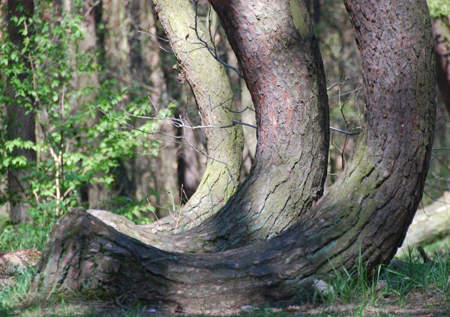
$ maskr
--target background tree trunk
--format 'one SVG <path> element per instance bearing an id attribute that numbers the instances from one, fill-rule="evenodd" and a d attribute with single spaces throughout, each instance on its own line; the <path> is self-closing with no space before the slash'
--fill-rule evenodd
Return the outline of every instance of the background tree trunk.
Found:
<path id="1" fill-rule="evenodd" d="M 43 292 L 76 290 L 97 291 L 106 296 L 121 296 L 126 300 L 155 305 L 181 312 L 219 314 L 239 311 L 240 306 L 296 302 L 308 291 L 315 278 L 327 275 L 342 266 L 350 272 L 356 271 L 360 255 L 370 270 L 380 263 L 388 263 L 403 240 L 421 197 L 430 156 L 435 116 L 435 83 L 431 28 L 426 1 L 397 1 L 347 0 L 346 5 L 352 20 L 363 63 L 365 96 L 367 103 L 365 136 L 345 174 L 313 208 L 300 214 L 298 220 L 289 230 L 268 241 L 255 243 L 241 248 L 210 254 L 185 254 L 165 252 L 124 235 L 90 214 L 77 209 L 62 219 L 54 229 L 41 261 L 33 288 Z M 266 12 L 281 12 L 270 10 L 274 2 L 230 1 L 213 1 L 223 20 L 229 33 L 248 26 L 243 17 L 263 18 Z M 261 124 L 270 124 L 278 121 L 266 121 L 266 114 L 274 105 L 262 109 L 256 101 L 259 133 L 257 155 L 269 155 L 265 146 L 274 147 L 274 137 Z M 254 101 L 270 92 L 272 87 L 249 85 Z M 278 125 L 279 137 L 286 133 L 303 132 Z M 312 35 L 300 27 L 298 35 L 288 34 L 299 40 Z M 266 27 L 261 34 L 275 30 L 279 37 L 285 29 Z M 253 14 L 249 12 L 262 2 L 265 9 Z M 248 68 L 245 72 L 248 83 L 256 75 Z M 247 49 L 234 47 L 239 56 L 247 56 Z M 316 139 L 325 132 L 308 130 Z M 299 11 L 293 13 L 295 20 L 299 17 Z M 275 162 L 277 157 L 271 157 L 270 161 Z"/>
<path id="2" fill-rule="evenodd" d="M 9 215 L 10 219 L 13 223 L 25 222 L 27 218 L 26 210 L 30 207 L 25 200 L 25 193 L 27 186 L 26 176 L 30 173 L 23 169 L 12 167 L 8 169 L 8 190 L 10 205 Z M 35 114 L 33 109 L 27 108 L 19 104 L 11 104 L 7 105 L 7 138 L 10 140 L 20 138 L 25 141 L 30 141 L 35 142 Z M 30 19 L 33 15 L 34 7 L 32 0 L 28 0 L 20 2 L 12 0 L 7 0 L 7 9 L 6 20 L 8 27 L 8 35 L 13 44 L 19 49 L 23 46 L 24 36 L 22 32 L 23 28 L 18 26 L 13 20 L 14 17 L 24 16 Z M 14 156 L 24 156 L 30 164 L 36 160 L 36 154 L 33 150 L 21 149 L 15 148 L 12 154 Z M 17 97 L 11 86 L 8 86 L 9 97 L 13 100 Z M 28 96 L 29 105 L 34 105 L 34 101 L 32 97 Z M 29 61 L 25 60 L 25 64 L 29 65 Z M 27 76 L 23 74 L 23 79 Z M 20 57 L 25 59 L 28 57 Z"/>
<path id="3" fill-rule="evenodd" d="M 120 89 L 128 86 L 131 82 L 130 69 L 130 47 L 128 41 L 130 19 L 127 10 L 128 1 L 108 0 L 110 1 L 102 1 L 100 10 L 101 14 L 101 22 L 104 26 L 105 32 L 101 42 L 102 57 L 99 61 L 105 69 L 105 73 L 100 81 L 107 79 L 111 80 L 116 80 L 119 84 Z M 129 185 L 130 181 L 126 172 L 123 162 L 118 162 L 118 167 L 113 171 L 115 179 L 113 185 L 109 188 L 101 183 L 97 183 L 88 185 L 88 204 L 90 208 L 103 208 L 107 206 L 112 206 L 113 199 L 120 194 L 124 195 L 133 193 Z M 128 96 L 125 96 L 125 102 L 129 101 Z"/>
<path id="4" fill-rule="evenodd" d="M 156 109 L 164 109 L 170 101 L 169 91 L 164 73 L 162 68 L 161 51 L 157 33 L 156 18 L 151 1 L 141 0 L 131 0 L 127 7 L 130 23 L 131 32 L 128 36 L 131 50 L 131 75 L 133 79 L 129 84 L 135 90 L 134 94 L 146 94 Z M 162 133 L 158 137 L 158 141 L 161 142 L 157 156 L 142 155 L 139 148 L 133 161 L 128 167 L 128 172 L 135 188 L 134 196 L 138 200 L 148 199 L 157 206 L 157 217 L 163 217 L 173 212 L 174 206 L 178 206 L 182 200 L 179 194 L 180 185 L 177 175 L 173 171 L 178 169 L 178 153 L 180 147 L 176 139 L 177 128 L 167 122 L 162 122 L 157 129 Z M 147 137 L 154 138 L 152 135 Z M 143 121 L 138 119 L 137 122 Z"/>
<path id="5" fill-rule="evenodd" d="M 202 129 L 194 129 L 186 127 L 184 128 L 179 128 L 179 133 L 181 137 L 180 147 L 178 157 L 178 170 L 179 184 L 181 184 L 180 193 L 183 205 L 194 195 L 201 181 L 204 174 L 208 158 L 203 153 L 207 153 L 207 141 L 205 133 Z M 194 96 L 188 82 L 184 82 L 181 90 L 182 98 L 182 103 L 179 116 L 186 120 L 187 123 L 192 126 L 201 126 L 202 123 L 197 104 Z M 179 211 L 184 210 L 181 207 Z M 172 169 L 169 173 L 173 173 Z"/>
<path id="6" fill-rule="evenodd" d="M 124 97 L 123 104 L 128 103 L 139 95 L 147 95 L 153 106 L 158 109 L 166 107 L 169 102 L 168 91 L 164 74 L 161 64 L 160 50 L 152 5 L 147 1 L 139 0 L 113 1 L 102 1 L 100 15 L 105 27 L 105 33 L 101 41 L 104 58 L 101 62 L 106 70 L 105 78 L 116 80 L 121 88 L 128 88 L 128 92 Z M 162 142 L 158 156 L 153 157 L 140 154 L 143 149 L 137 149 L 135 158 L 125 161 L 121 161 L 118 168 L 114 171 L 116 179 L 111 189 L 102 184 L 92 184 L 89 189 L 89 208 L 105 208 L 116 205 L 114 199 L 120 195 L 130 197 L 136 201 L 147 200 L 157 209 L 156 213 L 158 217 L 169 214 L 174 205 L 179 205 L 179 186 L 176 174 L 168 172 L 177 168 L 177 156 L 178 146 L 176 140 L 176 128 L 169 124 L 163 123 L 158 127 L 159 133 L 168 135 L 157 140 Z M 142 123 L 142 119 L 136 119 L 136 124 Z"/>
<path id="7" fill-rule="evenodd" d="M 433 32 L 435 40 L 435 50 L 437 58 L 438 63 L 437 64 L 438 84 L 440 91 L 442 100 L 446 106 L 447 110 L 450 115 L 450 24 L 450 15 L 447 19 L 443 18 L 438 18 L 433 21 Z"/>

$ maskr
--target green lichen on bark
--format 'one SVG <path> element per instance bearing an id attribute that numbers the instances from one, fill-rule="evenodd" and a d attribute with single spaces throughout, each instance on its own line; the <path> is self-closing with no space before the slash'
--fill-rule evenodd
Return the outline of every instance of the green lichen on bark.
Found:
<path id="1" fill-rule="evenodd" d="M 159 18 L 168 36 L 171 45 L 181 67 L 186 73 L 186 77 L 191 87 L 198 105 L 202 120 L 202 125 L 210 127 L 204 130 L 208 140 L 208 163 L 204 174 L 197 190 L 179 213 L 153 226 L 154 231 L 177 231 L 193 227 L 219 210 L 236 190 L 239 183 L 240 168 L 242 163 L 243 135 L 242 126 L 237 125 L 231 126 L 236 115 L 233 111 L 236 107 L 234 102 L 233 93 L 224 66 L 219 63 L 199 40 L 198 35 L 211 46 L 210 37 L 205 26 L 202 21 L 196 21 L 194 8 L 189 1 L 181 0 L 154 0 Z M 222 126 L 230 126 L 229 128 L 219 128 Z"/>

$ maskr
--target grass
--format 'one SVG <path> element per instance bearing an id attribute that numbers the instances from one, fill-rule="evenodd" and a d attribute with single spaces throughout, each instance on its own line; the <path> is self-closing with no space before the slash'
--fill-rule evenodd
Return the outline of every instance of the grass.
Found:
<path id="1" fill-rule="evenodd" d="M 0 251 L 10 251 L 22 249 L 36 248 L 38 250 L 42 251 L 46 241 L 56 220 L 55 218 L 40 210 L 36 209 L 29 209 L 30 223 L 26 223 L 13 225 L 8 221 L 4 219 L 2 223 L 0 218 Z"/>
<path id="2" fill-rule="evenodd" d="M 245 316 L 306 316 L 310 315 L 319 316 L 367 316 L 391 316 L 405 308 L 422 311 L 443 311 L 450 308 L 450 287 L 449 283 L 450 261 L 450 248 L 447 239 L 427 247 L 426 251 L 431 260 L 426 264 L 416 251 L 403 254 L 387 267 L 379 267 L 374 274 L 368 274 L 364 264 L 359 260 L 356 274 L 352 275 L 346 270 L 335 270 L 333 278 L 328 281 L 328 292 L 314 294 L 311 302 L 305 303 L 300 306 L 292 306 L 283 309 L 265 308 L 258 308 L 240 315 Z M 131 307 L 126 310 L 120 309 L 113 303 L 106 303 L 92 297 L 87 303 L 79 300 L 74 300 L 54 296 L 45 302 L 41 301 L 31 300 L 29 292 L 31 281 L 35 272 L 35 268 L 30 268 L 18 273 L 14 283 L 7 283 L 5 287 L 0 284 L 0 316 L 112 316 L 123 317 L 146 316 L 162 316 L 146 312 L 144 307 Z M 36 226 L 28 225 L 15 227 L 9 226 L 0 234 L 0 250 L 10 250 L 24 248 L 35 248 L 42 250 L 46 237 L 49 233 L 49 229 L 36 230 Z"/>
<path id="3" fill-rule="evenodd" d="M 400 310 L 408 304 L 410 296 L 420 294 L 432 294 L 442 299 L 448 304 L 450 298 L 449 289 L 450 253 L 448 248 L 434 254 L 430 263 L 424 263 L 418 254 L 412 253 L 406 255 L 383 270 L 380 268 L 371 278 L 361 262 L 358 266 L 357 276 L 353 276 L 344 270 L 340 271 L 336 270 L 335 275 L 329 285 L 333 291 L 321 295 L 317 294 L 312 302 L 306 305 L 307 311 L 303 310 L 303 306 L 291 306 L 290 309 L 279 311 L 272 308 L 260 308 L 240 315 L 253 317 L 264 316 L 313 316 L 364 316 L 368 314 L 376 316 L 388 316 L 395 315 L 395 310 Z M 112 316 L 125 317 L 150 316 L 143 308 L 135 307 L 125 310 L 110 307 L 104 310 L 93 305 L 88 306 L 83 303 L 71 301 L 56 297 L 45 303 L 41 302 L 29 302 L 29 296 L 28 292 L 34 269 L 30 268 L 19 274 L 15 283 L 0 290 L 0 316 Z M 426 303 L 421 303 L 421 309 L 444 309 L 441 307 L 426 306 Z M 383 312 L 383 307 L 387 305 L 391 308 L 390 313 Z M 424 300 L 430 298 L 425 296 Z"/>

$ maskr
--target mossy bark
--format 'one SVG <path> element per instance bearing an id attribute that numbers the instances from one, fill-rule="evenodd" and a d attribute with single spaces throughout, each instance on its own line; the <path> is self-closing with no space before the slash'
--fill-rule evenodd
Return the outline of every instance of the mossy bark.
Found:
<path id="1" fill-rule="evenodd" d="M 222 314 L 238 311 L 244 305 L 255 305 L 297 302 L 303 293 L 308 293 L 315 278 L 322 278 L 342 266 L 352 273 L 356 270 L 360 256 L 369 269 L 389 261 L 402 241 L 420 200 L 430 157 L 435 117 L 435 81 L 430 18 L 425 1 L 378 1 L 375 6 L 371 0 L 346 0 L 346 5 L 356 31 L 356 36 L 363 63 L 365 97 L 367 102 L 365 134 L 352 163 L 327 194 L 307 212 L 303 212 L 290 228 L 274 238 L 231 250 L 209 254 L 185 254 L 162 251 L 119 232 L 95 217 L 81 210 L 75 210 L 62 219 L 54 229 L 44 253 L 33 288 L 42 292 L 76 290 L 101 290 L 110 296 L 120 296 L 130 302 L 138 302 L 186 313 Z M 241 16 L 248 14 L 239 5 L 264 3 L 268 8 L 273 2 L 259 1 L 217 1 L 213 1 L 220 16 L 223 11 Z M 259 135 L 268 140 L 274 137 L 264 130 L 265 111 L 258 113 Z M 250 85 L 254 100 L 266 91 Z M 235 18 L 226 27 L 243 27 Z M 259 155 L 266 154 L 258 142 Z M 280 136 L 287 132 L 279 124 Z M 267 172 L 273 173 L 268 165 Z"/>
<path id="2" fill-rule="evenodd" d="M 254 166 L 249 177 L 221 210 L 194 228 L 174 235 L 155 235 L 152 227 L 144 226 L 133 229 L 129 227 L 121 229 L 121 222 L 113 224 L 117 229 L 126 231 L 148 243 L 169 251 L 188 252 L 208 252 L 237 247 L 250 241 L 267 239 L 286 229 L 321 196 L 326 173 L 329 134 L 328 129 L 328 111 L 323 68 L 316 40 L 311 34 L 303 38 L 295 27 L 288 2 L 266 4 L 257 1 L 251 4 L 238 2 L 234 11 L 219 11 L 230 42 L 237 56 L 255 105 L 258 127 L 257 131 L 258 139 Z M 201 63 L 195 76 L 190 80 L 194 90 L 207 88 L 213 82 L 200 82 L 204 59 L 211 55 L 205 50 L 192 50 L 184 40 L 192 37 L 192 29 L 188 28 L 189 35 L 178 36 L 176 43 L 183 46 L 178 50 L 189 53 L 189 64 L 183 65 L 187 70 L 197 63 Z M 179 12 L 190 12 L 185 7 L 169 19 L 171 28 L 192 24 L 192 15 L 185 17 L 186 21 L 174 22 Z M 221 142 L 222 149 L 230 149 L 220 154 L 228 158 L 228 162 L 232 162 L 230 155 L 238 155 Z M 115 219 L 104 214 L 95 214 L 111 225 Z M 204 93 L 200 93 L 199 104 L 213 100 Z M 220 174 L 225 177 L 227 170 L 216 170 L 214 178 L 208 177 L 211 182 Z M 190 7 L 188 3 L 182 1 L 183 5 L 170 2 L 172 10 L 182 5 Z M 233 193 L 226 187 L 220 187 L 226 195 Z M 233 16 L 227 16 L 224 12 L 233 12 Z M 218 123 L 228 124 L 230 119 Z M 214 78 L 210 71 L 208 79 Z M 223 67 L 216 71 L 224 72 Z"/>
<path id="3" fill-rule="evenodd" d="M 165 231 L 176 232 L 190 228 L 200 223 L 205 219 L 219 210 L 236 190 L 239 184 L 239 177 L 242 160 L 243 135 L 241 126 L 232 126 L 233 121 L 236 117 L 233 111 L 235 107 L 231 87 L 223 65 L 219 63 L 197 37 L 195 26 L 195 11 L 190 1 L 176 0 L 155 0 L 156 11 L 170 41 L 171 46 L 178 60 L 180 71 L 186 74 L 186 78 L 191 87 L 198 105 L 207 140 L 207 150 L 208 160 L 205 172 L 196 191 L 180 211 L 150 226 L 145 226 L 153 232 Z M 197 27 L 198 35 L 210 45 L 211 44 L 208 32 L 204 24 L 199 21 Z M 227 128 L 220 128 L 224 126 L 230 126 Z"/>

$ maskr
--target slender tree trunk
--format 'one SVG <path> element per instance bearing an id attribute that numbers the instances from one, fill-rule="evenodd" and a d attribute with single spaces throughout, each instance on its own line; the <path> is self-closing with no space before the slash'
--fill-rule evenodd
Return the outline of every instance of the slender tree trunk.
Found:
<path id="1" fill-rule="evenodd" d="M 104 63 L 107 78 L 116 80 L 121 88 L 128 88 L 129 92 L 125 97 L 125 103 L 136 97 L 137 93 L 149 96 L 150 101 L 156 108 L 165 107 L 168 102 L 167 89 L 161 66 L 159 47 L 152 7 L 147 1 L 139 0 L 129 0 L 125 1 L 111 0 L 102 2 L 102 20 L 105 26 L 105 34 L 103 39 Z M 166 214 L 172 209 L 172 202 L 179 204 L 178 184 L 176 175 L 167 172 L 177 166 L 177 159 L 176 155 L 178 147 L 173 137 L 167 137 L 162 140 L 163 144 L 157 157 L 139 154 L 143 150 L 138 148 L 135 158 L 119 162 L 119 168 L 115 171 L 116 179 L 112 189 L 108 189 L 102 184 L 92 184 L 89 189 L 89 208 L 104 208 L 119 195 L 130 196 L 137 200 L 149 199 L 150 203 L 157 207 L 157 215 Z M 177 130 L 169 125 L 163 124 L 158 128 L 162 133 L 175 136 Z M 137 124 L 142 122 L 136 120 Z"/>
<path id="2" fill-rule="evenodd" d="M 438 18 L 433 21 L 433 32 L 435 40 L 435 50 L 438 62 L 437 64 L 438 84 L 440 91 L 441 98 L 446 106 L 447 110 L 450 115 L 450 24 L 450 15 L 446 20 L 443 18 Z"/>
<path id="3" fill-rule="evenodd" d="M 185 75 L 194 94 L 200 113 L 207 141 L 207 150 L 208 162 L 198 188 L 179 213 L 166 218 L 151 226 L 152 232 L 163 231 L 178 231 L 193 227 L 219 210 L 236 190 L 239 183 L 239 176 L 242 159 L 242 127 L 233 125 L 235 107 L 231 88 L 224 68 L 210 53 L 197 37 L 196 33 L 210 45 L 212 44 L 205 26 L 201 21 L 195 26 L 195 13 L 190 1 L 155 0 L 156 8 L 160 20 L 169 38 L 173 50 L 178 60 L 181 73 Z M 191 148 L 196 145 L 188 144 Z M 190 141 L 184 138 L 185 143 Z"/>
<path id="4" fill-rule="evenodd" d="M 346 5 L 353 23 L 359 48 L 361 52 L 366 102 L 366 124 L 365 135 L 352 162 L 342 177 L 319 202 L 307 212 L 303 212 L 289 230 L 270 240 L 227 251 L 210 254 L 185 254 L 165 252 L 122 234 L 95 217 L 81 210 L 75 210 L 61 220 L 52 233 L 40 264 L 33 288 L 42 292 L 78 290 L 102 292 L 105 296 L 119 296 L 129 300 L 187 313 L 223 314 L 238 311 L 244 305 L 254 305 L 297 302 L 307 292 L 314 280 L 332 273 L 334 268 L 343 266 L 352 273 L 356 270 L 359 254 L 370 270 L 380 263 L 388 263 L 403 240 L 421 197 L 431 151 L 435 116 L 435 81 L 431 25 L 426 2 L 402 0 L 396 1 L 347 0 Z M 280 16 L 280 10 L 270 10 L 282 2 L 262 1 L 218 1 L 212 1 L 230 35 L 238 29 L 253 29 L 242 18 L 263 19 L 268 12 L 275 12 Z M 257 109 L 258 137 L 257 156 L 267 156 L 275 138 L 263 124 L 276 124 L 278 119 L 269 116 L 273 103 L 261 109 L 261 95 L 267 96 L 273 85 L 266 87 L 256 81 L 249 85 Z M 299 34 L 288 33 L 297 40 L 289 43 L 280 41 L 286 29 L 266 25 L 256 33 L 278 35 L 257 43 L 277 44 L 284 49 L 311 36 L 300 24 Z M 294 133 L 301 139 L 303 130 L 292 130 L 279 124 L 275 127 L 281 139 L 286 134 Z M 243 46 L 235 45 L 246 39 L 236 37 L 232 42 L 239 56 L 251 57 Z M 265 72 L 251 72 L 249 67 L 245 72 L 248 83 Z M 291 2 L 294 21 L 300 17 L 297 4 Z M 309 129 L 307 135 L 324 136 L 325 132 Z M 264 9 L 251 14 L 258 4 L 265 4 Z M 264 67 L 264 60 L 259 60 L 258 66 Z M 275 173 L 267 164 L 267 173 Z M 271 162 L 276 162 L 277 157 L 269 156 Z"/>
<path id="5" fill-rule="evenodd" d="M 169 102 L 168 89 L 163 72 L 154 11 L 151 1 L 141 0 L 130 0 L 127 9 L 130 20 L 131 31 L 129 37 L 131 57 L 131 74 L 133 81 L 129 86 L 136 86 L 134 93 L 146 94 L 154 107 L 160 109 L 166 107 Z M 178 167 L 177 156 L 179 146 L 175 137 L 177 129 L 166 121 L 159 125 L 158 130 L 167 136 L 157 136 L 162 143 L 157 156 L 139 154 L 140 149 L 130 166 L 133 182 L 135 186 L 135 197 L 139 200 L 148 199 L 157 207 L 158 217 L 165 216 L 172 212 L 174 205 L 179 205 L 180 201 L 178 176 L 172 171 Z M 140 119 L 136 122 L 142 123 Z"/>
<path id="6" fill-rule="evenodd" d="M 104 35 L 102 43 L 104 47 L 101 48 L 104 53 L 103 60 L 105 72 L 104 77 L 99 77 L 101 82 L 104 78 L 116 80 L 121 88 L 126 87 L 130 82 L 130 59 L 129 61 L 130 50 L 128 40 L 129 23 L 130 19 L 127 15 L 126 7 L 127 1 L 110 0 L 101 2 L 101 16 L 104 27 Z M 90 208 L 101 208 L 110 205 L 114 197 L 120 194 L 121 180 L 117 177 L 126 175 L 123 162 L 119 162 L 119 166 L 115 171 L 115 181 L 111 189 L 102 184 L 96 183 L 88 185 L 88 200 Z"/>
<path id="7" fill-rule="evenodd" d="M 25 177 L 29 175 L 29 172 L 23 169 L 12 167 L 8 169 L 8 188 L 10 207 L 9 213 L 10 219 L 13 223 L 25 222 L 27 218 L 26 211 L 29 207 L 26 201 L 26 192 L 29 188 Z M 35 142 L 36 138 L 35 133 L 35 113 L 29 108 L 22 104 L 17 103 L 7 105 L 7 136 L 9 140 L 20 138 L 25 141 L 30 141 Z M 17 48 L 23 47 L 24 36 L 22 32 L 23 28 L 17 25 L 13 18 L 23 17 L 28 18 L 32 18 L 34 9 L 33 1 L 29 0 L 18 2 L 19 1 L 7 0 L 7 6 L 6 23 L 8 23 L 8 32 L 9 38 Z M 11 155 L 16 156 L 24 156 L 30 163 L 36 161 L 36 154 L 33 150 L 21 149 L 16 148 Z M 10 100 L 22 100 L 15 96 L 14 88 L 10 85 L 8 86 Z M 33 98 L 29 95 L 30 104 L 34 104 Z M 23 55 L 21 58 L 25 60 L 25 64 L 30 64 Z M 24 77 L 27 75 L 19 75 Z"/>
<path id="8" fill-rule="evenodd" d="M 79 25 L 80 29 L 84 31 L 84 37 L 75 43 L 71 43 L 69 49 L 71 62 L 74 64 L 78 63 L 77 56 L 80 53 L 90 57 L 93 63 L 99 63 L 96 57 L 97 49 L 97 37 L 96 30 L 97 28 L 95 14 L 96 7 L 101 5 L 93 0 L 85 1 L 81 3 L 74 3 L 70 0 L 65 0 L 61 2 L 57 1 L 52 5 L 59 6 L 59 15 L 74 15 L 81 18 Z M 69 91 L 79 91 L 88 87 L 92 89 L 92 92 L 88 94 L 74 94 L 65 102 L 70 105 L 70 115 L 85 111 L 86 104 L 93 103 L 95 100 L 99 84 L 98 71 L 80 73 L 74 71 L 71 78 Z M 97 123 L 95 118 L 91 118 L 86 122 L 79 122 L 78 129 L 80 134 L 80 138 L 89 142 L 99 142 L 96 140 L 88 140 L 85 131 L 86 126 L 90 128 Z M 93 192 L 96 185 L 88 184 L 84 184 L 80 190 L 81 194 L 79 198 L 80 202 L 84 204 L 89 203 L 88 193 L 91 192 L 91 202 L 92 204 Z M 66 145 L 71 146 L 66 150 L 70 152 L 74 145 L 69 143 L 65 139 Z M 41 124 L 44 118 L 38 115 L 38 120 Z M 76 69 L 80 69 L 80 65 L 72 65 Z M 58 18 L 53 18 L 54 22 Z"/>

